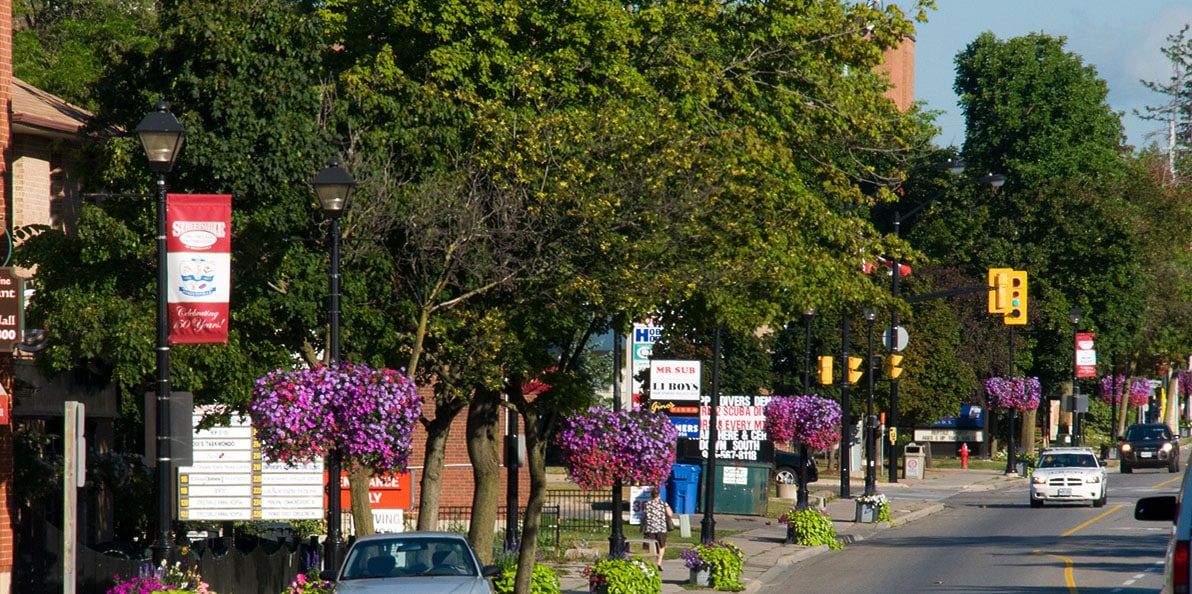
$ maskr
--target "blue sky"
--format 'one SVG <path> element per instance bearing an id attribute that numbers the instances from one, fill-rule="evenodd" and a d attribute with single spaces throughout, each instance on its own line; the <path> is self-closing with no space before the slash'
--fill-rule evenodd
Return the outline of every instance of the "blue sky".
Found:
<path id="1" fill-rule="evenodd" d="M 1085 64 L 1092 65 L 1109 89 L 1108 102 L 1114 111 L 1121 112 L 1129 143 L 1139 147 L 1155 142 L 1166 148 L 1166 127 L 1160 122 L 1141 120 L 1132 112 L 1165 103 L 1165 98 L 1142 87 L 1140 79 L 1167 84 L 1172 76 L 1171 63 L 1159 52 L 1167 43 L 1166 38 L 1192 22 L 1192 3 L 1188 0 L 1003 0 L 981 2 L 974 0 L 936 0 L 937 10 L 928 13 L 929 23 L 916 23 L 915 99 L 926 103 L 926 109 L 944 112 L 935 121 L 943 130 L 935 139 L 939 146 L 962 145 L 964 137 L 964 121 L 952 89 L 955 76 L 954 57 L 982 32 L 990 31 L 1002 40 L 1034 32 L 1067 37 L 1065 49 L 1082 57 Z"/>

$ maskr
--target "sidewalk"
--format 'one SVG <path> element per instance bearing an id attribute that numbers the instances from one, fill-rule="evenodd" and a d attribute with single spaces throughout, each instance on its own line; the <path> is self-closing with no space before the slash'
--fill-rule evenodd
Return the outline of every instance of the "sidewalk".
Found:
<path id="1" fill-rule="evenodd" d="M 894 526 L 926 517 L 943 509 L 940 499 L 949 495 L 965 491 L 997 489 L 1025 484 L 1026 479 L 992 470 L 947 470 L 927 469 L 926 479 L 904 479 L 892 484 L 879 481 L 876 487 L 890 499 L 890 510 Z M 767 572 L 781 573 L 787 566 L 828 551 L 827 546 L 811 547 L 784 544 L 786 529 L 773 518 L 717 514 L 714 519 L 716 529 L 743 531 L 727 539 L 743 550 L 745 555 L 742 581 L 747 585 L 745 592 L 760 592 L 767 581 Z M 826 508 L 831 515 L 838 535 L 845 543 L 856 542 L 891 527 L 890 523 L 854 523 L 855 503 L 852 499 L 840 499 L 839 474 L 821 473 L 821 479 L 811 486 L 812 502 L 817 494 L 827 499 Z M 689 572 L 681 559 L 668 559 L 663 562 L 662 594 L 676 594 L 688 592 L 683 586 L 689 579 Z M 563 592 L 567 594 L 588 593 L 588 586 L 582 572 L 587 563 L 554 564 L 559 575 Z M 850 481 L 850 496 L 855 497 L 864 494 L 864 482 L 859 476 Z M 698 534 L 702 514 L 692 517 L 692 531 Z"/>

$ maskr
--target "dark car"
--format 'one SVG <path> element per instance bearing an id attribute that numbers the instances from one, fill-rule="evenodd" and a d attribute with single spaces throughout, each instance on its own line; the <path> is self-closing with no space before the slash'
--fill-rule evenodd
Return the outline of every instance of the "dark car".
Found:
<path id="1" fill-rule="evenodd" d="M 799 484 L 799 470 L 802 460 L 800 453 L 774 449 L 773 475 L 775 482 L 786 484 Z M 807 481 L 809 483 L 818 481 L 818 471 L 813 457 L 809 457 L 806 463 Z"/>
<path id="2" fill-rule="evenodd" d="M 1166 468 L 1171 474 L 1179 471 L 1180 456 L 1178 439 L 1165 423 L 1142 423 L 1129 426 L 1119 447 L 1120 453 L 1120 472 L 1129 474 L 1135 468 L 1149 467 Z"/>

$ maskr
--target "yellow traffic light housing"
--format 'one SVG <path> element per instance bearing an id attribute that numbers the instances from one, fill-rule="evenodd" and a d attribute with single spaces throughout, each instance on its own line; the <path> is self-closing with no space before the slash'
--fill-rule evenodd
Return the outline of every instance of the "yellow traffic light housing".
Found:
<path id="1" fill-rule="evenodd" d="M 864 359 L 860 357 L 853 357 L 849 356 L 847 363 L 848 367 L 847 378 L 848 383 L 852 384 L 857 382 L 862 377 L 863 373 L 861 367 L 864 362 Z"/>
<path id="2" fill-rule="evenodd" d="M 990 287 L 988 297 L 988 312 L 994 314 L 1006 314 L 1009 310 L 1009 300 L 1010 276 L 1015 270 L 1007 268 L 993 268 L 988 271 L 988 286 Z"/>
<path id="3" fill-rule="evenodd" d="M 1005 325 L 1027 325 L 1028 293 L 1028 276 L 1026 271 L 1013 270 L 1009 273 L 1007 290 L 1008 298 L 1008 308 L 1003 312 Z"/>
<path id="4" fill-rule="evenodd" d="M 833 356 L 819 356 L 819 383 L 822 385 L 833 385 Z"/>
<path id="5" fill-rule="evenodd" d="M 902 374 L 903 370 L 901 366 L 903 355 L 899 354 L 895 354 L 891 353 L 889 357 L 890 365 L 889 375 L 890 379 L 897 379 Z"/>

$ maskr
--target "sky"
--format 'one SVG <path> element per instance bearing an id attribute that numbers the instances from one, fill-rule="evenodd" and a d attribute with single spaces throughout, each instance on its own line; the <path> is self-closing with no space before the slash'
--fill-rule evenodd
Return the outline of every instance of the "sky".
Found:
<path id="1" fill-rule="evenodd" d="M 1142 120 L 1133 111 L 1164 104 L 1167 98 L 1144 87 L 1139 80 L 1169 84 L 1172 74 L 1171 64 L 1161 52 L 1169 36 L 1178 33 L 1185 24 L 1192 24 L 1192 0 L 1003 0 L 981 2 L 974 0 L 936 0 L 937 10 L 928 12 L 929 23 L 916 23 L 915 70 L 915 100 L 925 102 L 925 109 L 942 112 L 935 121 L 942 131 L 935 139 L 938 146 L 961 146 L 964 139 L 964 120 L 952 88 L 955 78 L 955 56 L 982 33 L 988 31 L 1003 40 L 1035 32 L 1066 37 L 1065 50 L 1081 57 L 1108 86 L 1108 103 L 1114 111 L 1119 112 L 1130 144 L 1140 148 L 1155 142 L 1166 148 L 1166 127 L 1162 122 Z"/>

